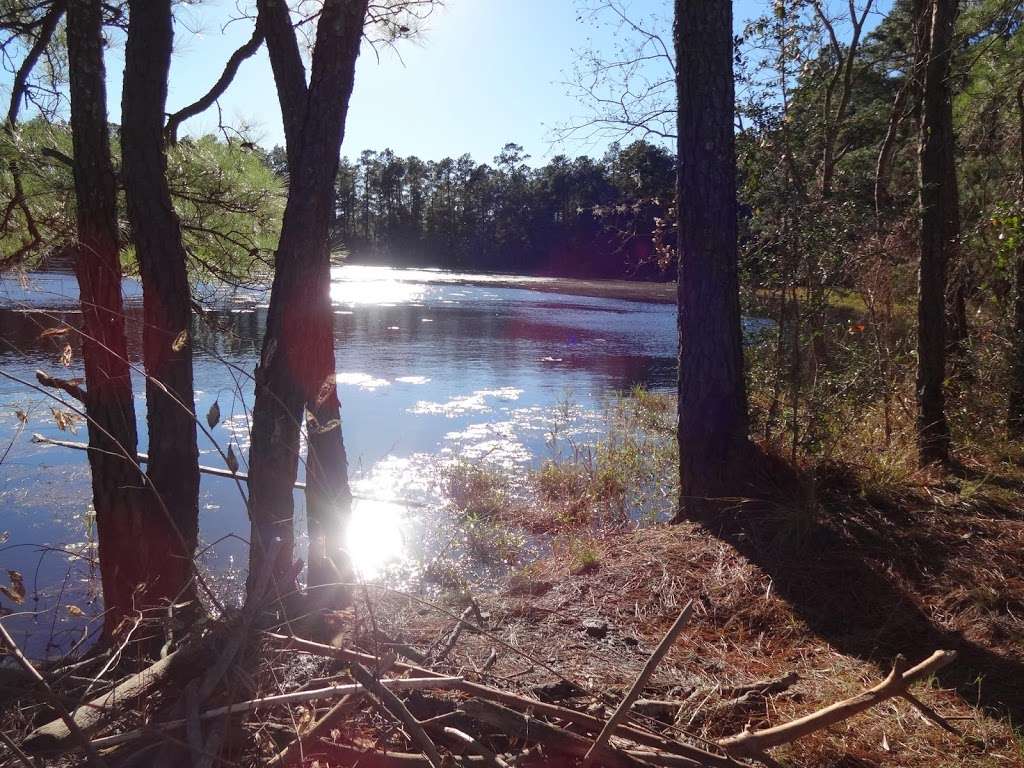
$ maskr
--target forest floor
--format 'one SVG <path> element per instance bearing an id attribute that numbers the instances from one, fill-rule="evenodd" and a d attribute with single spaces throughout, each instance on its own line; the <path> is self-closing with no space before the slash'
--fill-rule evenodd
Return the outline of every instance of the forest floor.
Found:
<path id="1" fill-rule="evenodd" d="M 956 649 L 959 657 L 916 693 L 962 733 L 947 734 L 900 698 L 772 753 L 776 761 L 799 766 L 1024 766 L 1024 582 L 1024 510 L 932 487 L 898 508 L 878 508 L 860 500 L 849 515 L 808 524 L 796 539 L 776 536 L 778 520 L 748 520 L 722 536 L 693 524 L 650 527 L 592 537 L 586 565 L 567 547 L 511 576 L 503 591 L 473 596 L 488 622 L 487 634 L 465 633 L 445 663 L 449 671 L 469 674 L 482 669 L 493 651 L 498 659 L 482 677 L 533 695 L 557 696 L 560 677 L 581 689 L 563 691 L 564 704 L 603 707 L 621 697 L 685 602 L 695 600 L 694 617 L 643 693 L 644 698 L 676 702 L 657 716 L 659 729 L 671 735 L 675 727 L 711 741 L 743 730 L 777 725 L 861 692 L 885 678 L 898 652 L 914 664 L 938 649 Z M 452 623 L 396 597 L 377 606 L 376 621 L 401 642 L 428 649 L 441 641 Z M 728 690 L 754 681 L 779 680 L 793 672 L 799 681 L 779 693 L 730 698 Z"/>

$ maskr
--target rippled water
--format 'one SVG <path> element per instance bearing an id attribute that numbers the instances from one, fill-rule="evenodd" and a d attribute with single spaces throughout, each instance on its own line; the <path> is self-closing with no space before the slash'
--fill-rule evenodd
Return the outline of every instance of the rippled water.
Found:
<path id="1" fill-rule="evenodd" d="M 456 460 L 489 461 L 516 469 L 549 456 L 548 436 L 554 422 L 572 413 L 562 428 L 583 436 L 601 427 L 603 401 L 612 393 L 641 383 L 654 388 L 673 386 L 675 377 L 675 316 L 673 305 L 561 294 L 558 281 L 516 277 L 518 287 L 509 287 L 501 277 L 346 265 L 333 273 L 338 380 L 343 410 L 343 428 L 358 500 L 349 534 L 358 565 L 367 577 L 386 567 L 442 550 L 454 533 L 436 512 L 440 499 L 439 467 Z M 0 376 L 0 455 L 13 438 L 10 451 L 0 467 L 0 534 L 10 537 L 0 548 L 0 568 L 24 572 L 29 593 L 27 607 L 88 601 L 81 589 L 90 585 L 88 563 L 61 551 L 40 554 L 39 545 L 90 555 L 88 467 L 83 452 L 33 443 L 30 435 L 85 441 L 84 424 L 74 436 L 56 428 L 47 396 Z M 216 332 L 200 322 L 195 326 L 197 413 L 204 414 L 216 399 L 224 418 L 212 433 L 222 446 L 232 442 L 244 465 L 248 450 L 247 413 L 252 403 L 252 381 L 227 364 L 252 373 L 265 323 L 266 295 L 258 291 L 214 291 Z M 72 345 L 71 376 L 82 369 L 75 335 L 40 338 L 42 329 L 78 321 L 76 282 L 67 275 L 35 274 L 24 280 L 0 280 L 0 369 L 30 382 L 37 368 L 62 371 L 59 359 L 66 342 Z M 200 503 L 204 561 L 212 568 L 228 572 L 245 562 L 245 543 L 249 524 L 232 481 L 204 475 Z M 125 287 L 132 336 L 130 354 L 140 362 L 139 287 L 129 281 Z M 201 438 L 201 463 L 221 467 L 223 462 L 207 439 Z M 146 443 L 142 379 L 136 376 L 141 450 Z M 302 494 L 297 493 L 298 527 L 302 530 Z M 29 417 L 19 434 L 18 409 Z"/>

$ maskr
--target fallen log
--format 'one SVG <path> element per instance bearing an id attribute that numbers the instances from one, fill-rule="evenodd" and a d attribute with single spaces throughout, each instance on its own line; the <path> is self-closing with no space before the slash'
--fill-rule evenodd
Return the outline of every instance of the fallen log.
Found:
<path id="1" fill-rule="evenodd" d="M 790 743 L 809 734 L 828 727 L 867 710 L 888 699 L 903 695 L 910 685 L 923 679 L 952 662 L 956 656 L 956 652 L 939 650 L 910 670 L 903 671 L 902 657 L 897 657 L 897 661 L 888 677 L 876 686 L 856 696 L 831 705 L 804 717 L 770 728 L 753 731 L 748 730 L 721 740 L 717 743 L 731 755 L 739 757 L 758 757 L 769 749 Z"/>
<path id="2" fill-rule="evenodd" d="M 179 649 L 132 676 L 107 693 L 77 707 L 71 716 L 78 729 L 87 736 L 93 734 L 109 721 L 111 717 L 123 712 L 125 705 L 129 706 L 167 679 L 181 672 L 194 672 L 197 663 L 206 652 L 206 646 L 200 643 Z M 29 734 L 22 744 L 23 749 L 32 754 L 66 751 L 73 743 L 73 734 L 65 721 L 59 718 L 41 726 Z"/>

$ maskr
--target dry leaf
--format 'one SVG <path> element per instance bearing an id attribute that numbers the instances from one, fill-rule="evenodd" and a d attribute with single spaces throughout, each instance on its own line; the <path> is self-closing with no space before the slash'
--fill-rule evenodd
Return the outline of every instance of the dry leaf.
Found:
<path id="1" fill-rule="evenodd" d="M 887 752 L 891 752 L 891 748 L 887 739 L 886 735 L 883 733 L 881 745 L 882 749 Z"/>
<path id="2" fill-rule="evenodd" d="M 216 399 L 208 411 L 206 418 L 208 424 L 210 428 L 215 427 L 220 420 L 221 414 L 219 406 L 219 403 Z"/>
<path id="3" fill-rule="evenodd" d="M 73 354 L 70 344 L 66 344 L 63 349 L 59 360 L 62 366 L 66 368 L 71 366 Z"/>
<path id="4" fill-rule="evenodd" d="M 65 606 L 68 614 L 75 617 L 79 617 L 84 616 L 83 610 L 77 606 L 69 604 Z"/>
<path id="5" fill-rule="evenodd" d="M 7 596 L 13 602 L 19 605 L 24 602 L 26 592 L 23 577 L 18 571 L 13 570 L 9 570 L 8 573 L 10 581 L 10 587 L 0 586 L 0 592 Z"/>
<path id="6" fill-rule="evenodd" d="M 229 444 L 226 456 L 226 462 L 228 467 L 232 473 L 237 473 L 239 468 L 239 463 L 234 453 L 232 445 Z"/>
<path id="7" fill-rule="evenodd" d="M 60 326 L 46 329 L 39 336 L 40 339 L 63 335 L 69 332 L 70 328 L 67 326 Z"/>
<path id="8" fill-rule="evenodd" d="M 22 410 L 16 410 L 15 415 L 20 422 L 24 424 L 28 422 L 28 416 L 26 412 Z"/>
<path id="9" fill-rule="evenodd" d="M 68 431 L 75 434 L 77 427 L 76 423 L 77 417 L 73 413 L 55 408 L 51 406 L 51 412 L 56 424 L 61 431 Z"/>
<path id="10" fill-rule="evenodd" d="M 187 329 L 183 329 L 174 340 L 172 344 L 172 350 L 175 352 L 179 352 L 183 350 L 188 342 L 189 336 Z"/>

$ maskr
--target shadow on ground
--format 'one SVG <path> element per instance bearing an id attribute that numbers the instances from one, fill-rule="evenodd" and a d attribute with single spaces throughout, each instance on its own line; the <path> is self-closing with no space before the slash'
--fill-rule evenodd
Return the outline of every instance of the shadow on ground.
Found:
<path id="1" fill-rule="evenodd" d="M 815 632 L 841 652 L 878 664 L 886 672 L 899 652 L 915 663 L 939 648 L 957 650 L 959 659 L 936 676 L 943 687 L 955 688 L 966 701 L 1016 723 L 1024 721 L 1024 598 L 1024 514 L 1019 507 L 979 495 L 966 500 L 954 493 L 950 504 L 927 492 L 899 497 L 866 492 L 841 471 L 824 480 L 812 511 L 801 511 L 776 504 L 721 513 L 702 525 L 770 576 L 776 591 Z"/>

